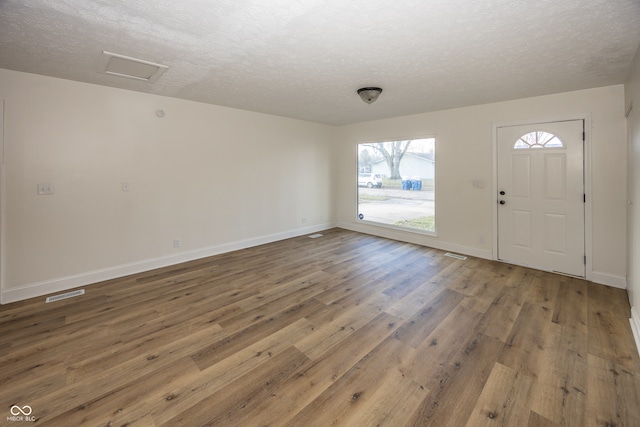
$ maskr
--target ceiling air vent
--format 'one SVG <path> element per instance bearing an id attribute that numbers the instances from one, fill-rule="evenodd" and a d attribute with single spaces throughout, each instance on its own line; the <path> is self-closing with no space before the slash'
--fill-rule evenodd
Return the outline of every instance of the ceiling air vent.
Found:
<path id="1" fill-rule="evenodd" d="M 103 51 L 103 53 L 106 57 L 104 64 L 104 73 L 123 77 L 146 81 L 153 82 L 169 68 L 168 66 L 147 61 L 114 53 Z"/>

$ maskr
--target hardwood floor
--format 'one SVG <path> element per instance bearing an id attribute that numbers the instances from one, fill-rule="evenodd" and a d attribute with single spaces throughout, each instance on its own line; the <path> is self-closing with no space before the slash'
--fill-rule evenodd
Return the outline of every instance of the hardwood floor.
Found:
<path id="1" fill-rule="evenodd" d="M 39 426 L 494 426 L 640 426 L 640 362 L 629 325 L 630 309 L 625 291 L 580 280 L 474 258 L 459 260 L 444 256 L 441 251 L 332 228 L 319 239 L 300 237 L 86 287 L 86 295 L 45 305 L 43 297 L 0 307 L 0 425 L 29 425 L 10 420 L 12 406 L 29 407 Z"/>

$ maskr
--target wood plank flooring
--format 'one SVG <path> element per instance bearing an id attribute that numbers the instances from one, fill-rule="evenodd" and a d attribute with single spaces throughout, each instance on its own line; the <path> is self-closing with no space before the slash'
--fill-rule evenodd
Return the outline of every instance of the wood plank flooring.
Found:
<path id="1" fill-rule="evenodd" d="M 333 228 L 317 239 L 300 237 L 89 286 L 84 296 L 46 304 L 43 297 L 0 307 L 0 425 L 29 425 L 10 419 L 12 406 L 32 408 L 33 424 L 44 426 L 438 426 L 640 426 L 640 362 L 629 325 L 630 310 L 626 292 L 580 280 L 474 258 L 456 260 L 440 251 Z"/>

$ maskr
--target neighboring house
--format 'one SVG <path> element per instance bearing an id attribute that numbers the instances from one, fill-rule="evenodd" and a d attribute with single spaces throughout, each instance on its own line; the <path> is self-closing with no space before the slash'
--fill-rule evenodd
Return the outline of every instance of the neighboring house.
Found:
<path id="1" fill-rule="evenodd" d="M 432 154 L 428 153 L 419 153 L 407 152 L 403 157 L 400 164 L 400 175 L 403 177 L 414 177 L 418 176 L 422 179 L 434 179 L 435 173 L 434 159 Z M 371 162 L 371 172 L 377 174 L 388 177 L 390 176 L 390 171 L 385 159 Z"/>

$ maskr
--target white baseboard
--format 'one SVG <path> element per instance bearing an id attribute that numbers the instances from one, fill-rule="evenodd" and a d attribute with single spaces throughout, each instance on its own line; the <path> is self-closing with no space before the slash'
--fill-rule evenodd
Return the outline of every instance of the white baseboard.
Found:
<path id="1" fill-rule="evenodd" d="M 488 249 L 482 249 L 460 245 L 442 241 L 436 238 L 425 235 L 382 227 L 370 226 L 366 224 L 343 222 L 338 222 L 337 227 L 353 231 L 364 233 L 415 244 L 442 250 L 485 259 L 492 260 L 492 251 Z"/>
<path id="2" fill-rule="evenodd" d="M 94 271 L 34 283 L 7 290 L 3 289 L 0 295 L 0 303 L 5 304 L 67 290 L 125 276 L 198 259 L 295 237 L 320 231 L 335 227 L 334 223 L 326 223 L 258 237 L 242 240 L 180 253 L 167 256 L 130 263 Z"/>
<path id="3" fill-rule="evenodd" d="M 625 276 L 619 276 L 606 273 L 599 272 L 593 271 L 591 274 L 590 280 L 595 283 L 603 284 L 609 286 L 621 289 L 627 289 L 627 280 Z"/>
<path id="4" fill-rule="evenodd" d="M 636 307 L 631 307 L 631 316 L 630 321 L 637 349 L 640 356 L 640 317 L 637 312 Z"/>
<path id="5" fill-rule="evenodd" d="M 347 222 L 328 223 L 242 240 L 161 257 L 78 274 L 25 285 L 11 289 L 3 289 L 0 293 L 0 304 L 6 304 L 58 292 L 67 291 L 75 288 L 168 266 L 207 257 L 313 233 L 335 227 L 392 239 L 490 260 L 493 258 L 492 251 L 440 241 L 436 238 L 408 232 Z M 593 282 L 623 289 L 627 288 L 626 278 L 599 272 L 593 272 L 591 278 Z M 634 333 L 640 332 L 640 318 L 636 315 L 636 321 Z M 638 334 L 635 339 L 638 343 Z"/>

